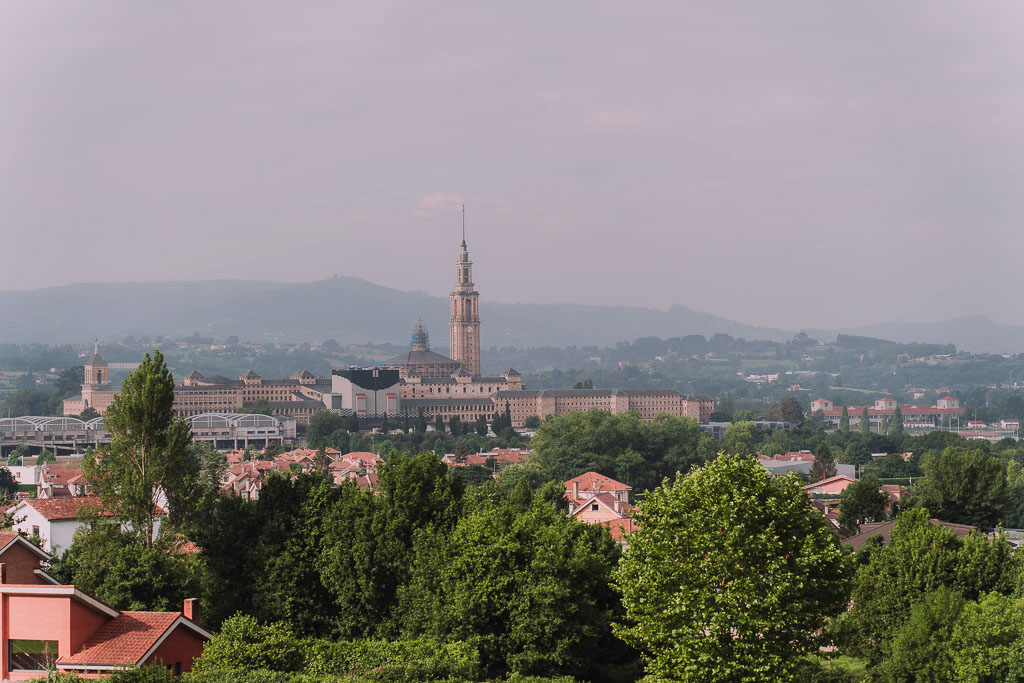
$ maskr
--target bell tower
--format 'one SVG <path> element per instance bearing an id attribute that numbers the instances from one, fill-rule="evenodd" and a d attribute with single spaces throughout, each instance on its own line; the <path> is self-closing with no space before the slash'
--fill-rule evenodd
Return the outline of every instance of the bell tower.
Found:
<path id="1" fill-rule="evenodd" d="M 463 237 L 459 256 L 456 267 L 456 285 L 450 296 L 450 356 L 455 360 L 462 362 L 472 376 L 480 376 L 480 343 L 479 328 L 480 322 L 478 305 L 479 293 L 475 291 L 472 275 L 472 263 L 469 257 L 465 236 L 465 207 L 463 204 Z"/>

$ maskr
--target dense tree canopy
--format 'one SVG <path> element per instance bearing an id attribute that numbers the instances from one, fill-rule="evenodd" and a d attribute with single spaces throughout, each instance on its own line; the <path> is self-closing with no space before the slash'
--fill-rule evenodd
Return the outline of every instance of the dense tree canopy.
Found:
<path id="1" fill-rule="evenodd" d="M 1009 505 L 1005 468 L 997 459 L 979 450 L 974 450 L 961 454 L 948 447 L 938 458 L 926 459 L 923 468 L 927 478 L 916 487 L 922 505 L 936 517 L 945 521 L 975 525 L 986 528 L 993 527 L 1001 521 L 1006 513 Z"/>
<path id="2" fill-rule="evenodd" d="M 593 410 L 589 412 L 550 417 L 541 424 L 531 444 L 535 453 L 534 460 L 546 479 L 564 481 L 588 471 L 595 471 L 618 480 L 640 490 L 654 487 L 665 477 L 673 477 L 678 472 L 683 472 L 713 456 L 719 447 L 711 437 L 700 432 L 697 423 L 685 418 L 660 416 L 649 422 L 643 421 L 634 413 L 613 415 L 605 411 Z"/>
<path id="3" fill-rule="evenodd" d="M 721 456 L 713 462 L 650 492 L 636 515 L 639 530 L 633 533 L 616 577 L 628 619 L 618 632 L 622 638 L 644 652 L 648 674 L 658 680 L 783 680 L 790 676 L 803 654 L 816 649 L 815 632 L 846 605 L 849 561 L 821 514 L 812 508 L 796 477 L 773 478 L 755 460 L 738 456 Z"/>

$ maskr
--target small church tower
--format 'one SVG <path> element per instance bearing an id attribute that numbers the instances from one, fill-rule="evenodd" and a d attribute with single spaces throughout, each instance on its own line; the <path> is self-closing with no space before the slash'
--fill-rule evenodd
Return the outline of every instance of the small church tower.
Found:
<path id="1" fill-rule="evenodd" d="M 478 303 L 479 294 L 474 288 L 472 273 L 472 263 L 469 257 L 465 236 L 465 209 L 463 205 L 463 238 L 456 270 L 456 285 L 450 296 L 450 357 L 461 362 L 473 377 L 481 374 L 479 329 L 480 323 Z"/>

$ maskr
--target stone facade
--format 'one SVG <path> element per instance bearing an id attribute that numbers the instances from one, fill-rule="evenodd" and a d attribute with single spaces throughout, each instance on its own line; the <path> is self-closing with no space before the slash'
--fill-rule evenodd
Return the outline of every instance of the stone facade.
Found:
<path id="1" fill-rule="evenodd" d="M 513 426 L 520 428 L 531 415 L 543 419 L 551 415 L 560 415 L 597 409 L 615 414 L 636 411 L 642 419 L 649 420 L 659 414 L 691 418 L 701 422 L 701 415 L 709 417 L 713 409 L 713 402 L 710 398 L 682 394 L 675 390 L 653 389 L 586 389 L 574 390 L 500 391 L 493 396 L 496 411 L 501 411 L 508 405 Z"/>
<path id="2" fill-rule="evenodd" d="M 463 237 L 457 268 L 455 290 L 450 293 L 450 354 L 453 359 L 461 362 L 472 376 L 481 375 L 480 344 L 479 294 L 474 288 L 472 273 L 472 263 L 469 258 L 466 242 Z"/>
<path id="3" fill-rule="evenodd" d="M 63 415 L 67 416 L 80 414 L 88 407 L 95 409 L 101 416 L 111 404 L 118 393 L 111 384 L 108 364 L 99 352 L 96 345 L 92 358 L 84 366 L 84 375 L 81 394 L 64 400 L 62 406 Z"/>

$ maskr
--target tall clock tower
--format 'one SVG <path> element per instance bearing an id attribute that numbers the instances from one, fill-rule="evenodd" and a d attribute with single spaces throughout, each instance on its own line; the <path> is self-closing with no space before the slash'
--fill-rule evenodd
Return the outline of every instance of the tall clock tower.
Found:
<path id="1" fill-rule="evenodd" d="M 463 226 L 463 238 L 456 270 L 456 285 L 450 296 L 450 357 L 463 363 L 470 375 L 477 376 L 481 375 L 480 354 L 480 323 L 478 303 L 479 294 L 474 288 L 472 273 L 472 263 L 469 257 Z"/>

